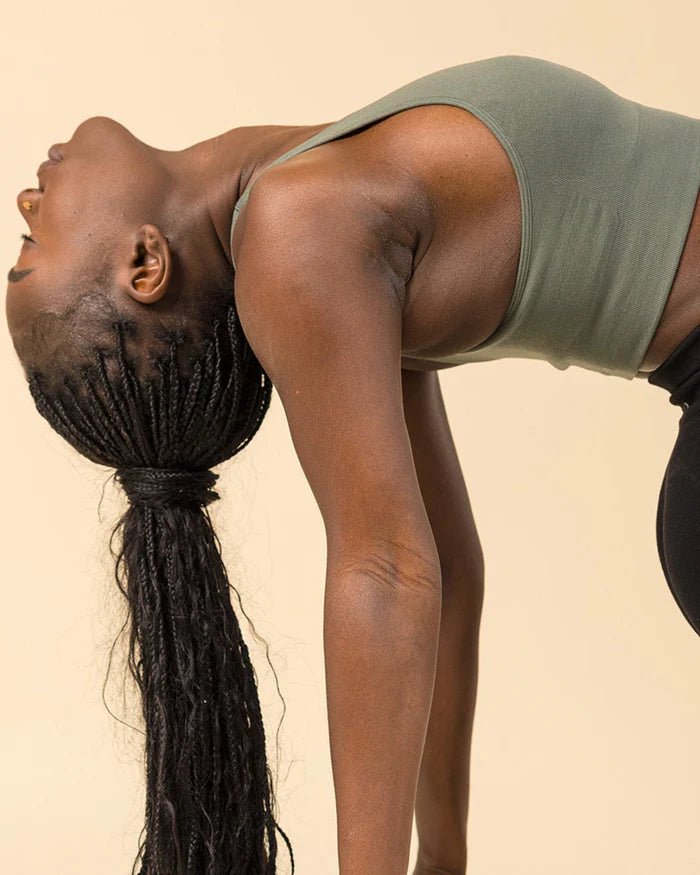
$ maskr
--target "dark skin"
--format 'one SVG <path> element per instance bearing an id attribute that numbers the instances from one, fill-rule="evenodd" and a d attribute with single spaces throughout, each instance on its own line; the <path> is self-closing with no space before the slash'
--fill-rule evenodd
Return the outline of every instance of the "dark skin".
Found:
<path id="1" fill-rule="evenodd" d="M 450 431 L 432 355 L 445 355 L 477 345 L 496 329 L 507 308 L 517 272 L 520 238 L 519 197 L 514 173 L 502 147 L 480 121 L 457 107 L 435 105 L 405 110 L 342 139 L 316 147 L 266 171 L 272 160 L 327 125 L 239 128 L 175 153 L 149 147 L 109 118 L 87 119 L 63 147 L 64 161 L 41 174 L 39 191 L 20 191 L 17 203 L 37 243 L 25 243 L 15 269 L 34 271 L 8 286 L 7 319 L 16 343 L 38 309 L 70 304 L 70 280 L 102 256 L 110 260 L 120 306 L 147 319 L 149 309 L 189 306 L 188 289 L 225 259 L 230 263 L 229 234 L 233 206 L 246 184 L 256 182 L 234 232 L 236 302 L 246 336 L 281 397 L 296 451 L 322 514 L 328 540 L 324 629 L 330 745 L 337 806 L 340 875 L 406 875 L 412 820 L 416 818 L 420 850 L 414 875 L 458 875 L 466 871 L 470 747 L 476 694 L 479 622 L 483 597 L 483 558 L 468 494 Z M 638 375 L 654 369 L 700 320 L 700 210 L 698 206 L 671 293 Z M 30 198 L 31 213 L 20 205 Z"/>
<path id="2" fill-rule="evenodd" d="M 116 121 L 105 117 L 91 117 L 78 126 L 69 142 L 58 145 L 64 160 L 41 171 L 38 188 L 25 189 L 17 195 L 17 204 L 35 242 L 24 242 L 14 270 L 23 275 L 19 281 L 8 283 L 6 309 L 12 339 L 18 339 L 39 309 L 61 309 L 72 301 L 77 278 L 92 271 L 97 260 L 105 259 L 112 265 L 115 291 L 121 307 L 135 315 L 143 314 L 142 304 L 173 307 L 200 277 L 211 275 L 224 261 L 230 264 L 229 229 L 232 210 L 241 186 L 279 153 L 305 137 L 306 128 L 268 127 L 238 128 L 180 151 L 159 150 L 142 142 Z M 173 270 L 174 254 L 178 260 L 178 271 Z M 29 201 L 30 211 L 22 205 Z"/>

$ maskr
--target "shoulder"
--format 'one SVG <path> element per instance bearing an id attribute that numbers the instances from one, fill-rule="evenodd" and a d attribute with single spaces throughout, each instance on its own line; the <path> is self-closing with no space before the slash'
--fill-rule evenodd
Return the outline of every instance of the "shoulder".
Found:
<path id="1" fill-rule="evenodd" d="M 362 255 L 369 260 L 378 260 L 405 282 L 409 278 L 417 245 L 426 235 L 426 220 L 431 214 L 421 180 L 400 164 L 392 164 L 373 151 L 342 140 L 323 144 L 264 171 L 253 185 L 235 226 L 232 243 L 238 275 L 258 268 L 260 254 L 272 247 L 277 253 L 282 252 L 289 266 L 322 258 L 331 251 L 338 255 Z"/>
<path id="2" fill-rule="evenodd" d="M 425 256 L 427 247 L 445 222 L 466 214 L 490 192 L 503 189 L 503 173 L 511 170 L 509 160 L 487 126 L 464 108 L 446 104 L 430 104 L 408 107 L 341 138 L 318 145 L 262 172 L 253 184 L 236 223 L 231 243 L 236 264 L 259 248 L 259 235 L 303 244 L 302 255 L 308 246 L 322 248 L 335 244 L 337 235 L 364 228 L 369 241 L 383 246 L 385 255 L 402 275 Z"/>
<path id="3" fill-rule="evenodd" d="M 396 226 L 370 196 L 356 191 L 336 174 L 303 173 L 292 167 L 259 177 L 246 206 L 246 227 L 239 243 L 234 292 L 239 321 L 250 347 L 274 385 L 281 400 L 296 453 L 318 503 L 327 530 L 329 567 L 355 568 L 379 550 L 395 554 L 396 561 L 429 570 L 423 578 L 432 580 L 438 566 L 434 545 L 419 490 L 403 414 L 400 365 L 401 359 L 403 282 L 400 273 L 406 267 L 392 259 L 386 237 Z"/>
<path id="4" fill-rule="evenodd" d="M 340 333 L 350 340 L 349 352 L 360 347 L 352 335 L 382 321 L 389 332 L 400 331 L 405 290 L 412 263 L 412 241 L 382 202 L 314 158 L 311 162 L 277 165 L 262 174 L 254 185 L 238 223 L 243 225 L 237 247 L 234 297 L 242 328 L 253 350 L 281 392 L 288 378 L 309 382 L 305 369 L 318 366 L 317 347 L 330 344 L 337 348 Z"/>

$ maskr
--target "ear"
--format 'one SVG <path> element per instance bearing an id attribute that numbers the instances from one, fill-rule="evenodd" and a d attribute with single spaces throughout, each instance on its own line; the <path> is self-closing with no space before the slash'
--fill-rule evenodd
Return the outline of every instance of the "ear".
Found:
<path id="1" fill-rule="evenodd" d="M 165 295 L 169 288 L 172 270 L 172 256 L 167 237 L 153 224 L 143 224 L 133 237 L 128 263 L 120 267 L 120 284 L 125 292 L 139 303 L 148 304 L 157 302 Z"/>

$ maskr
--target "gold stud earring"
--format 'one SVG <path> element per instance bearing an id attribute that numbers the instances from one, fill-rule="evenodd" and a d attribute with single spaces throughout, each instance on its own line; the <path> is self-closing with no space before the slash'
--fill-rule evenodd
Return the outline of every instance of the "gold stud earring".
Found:
<path id="1" fill-rule="evenodd" d="M 26 200 L 22 202 L 22 207 L 28 211 L 32 211 L 32 205 L 31 201 Z"/>

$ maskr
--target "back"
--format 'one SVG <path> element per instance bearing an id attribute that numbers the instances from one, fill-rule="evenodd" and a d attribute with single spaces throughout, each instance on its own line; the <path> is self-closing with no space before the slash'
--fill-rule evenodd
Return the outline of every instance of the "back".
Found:
<path id="1" fill-rule="evenodd" d="M 486 124 L 504 148 L 512 164 L 519 186 L 522 223 L 520 258 L 511 301 L 502 322 L 488 338 L 473 348 L 429 361 L 452 364 L 512 357 L 544 359 L 561 370 L 573 365 L 630 379 L 635 377 L 663 311 L 688 230 L 700 182 L 700 120 L 654 108 L 623 98 L 586 74 L 552 62 L 526 56 L 506 55 L 460 64 L 422 76 L 340 119 L 276 159 L 270 166 L 409 107 L 438 103 L 462 106 Z M 231 230 L 250 193 L 250 185 L 234 207 Z"/>

